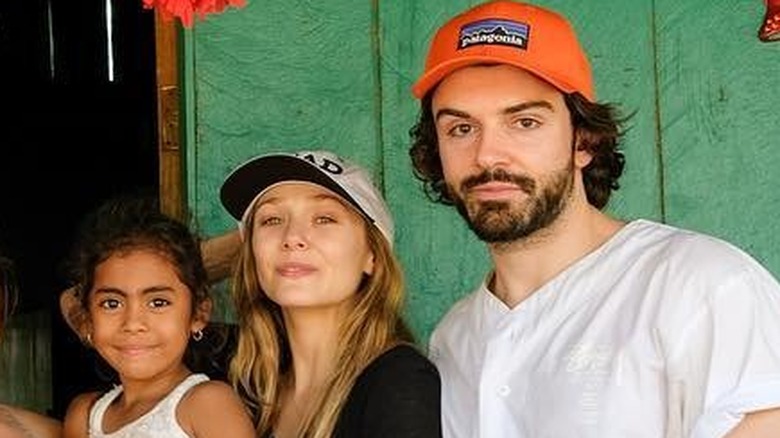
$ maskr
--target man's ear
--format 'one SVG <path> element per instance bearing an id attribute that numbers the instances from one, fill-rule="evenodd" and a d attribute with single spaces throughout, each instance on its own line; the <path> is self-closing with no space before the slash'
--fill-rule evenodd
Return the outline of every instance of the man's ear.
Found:
<path id="1" fill-rule="evenodd" d="M 76 287 L 71 287 L 62 292 L 59 299 L 60 309 L 63 318 L 70 328 L 78 335 L 80 339 L 85 340 L 90 331 L 90 325 L 89 316 L 82 306 L 77 295 Z"/>
<path id="2" fill-rule="evenodd" d="M 593 159 L 591 148 L 595 141 L 594 135 L 590 132 L 581 129 L 577 129 L 574 134 L 574 164 L 577 169 L 582 169 L 589 165 Z"/>

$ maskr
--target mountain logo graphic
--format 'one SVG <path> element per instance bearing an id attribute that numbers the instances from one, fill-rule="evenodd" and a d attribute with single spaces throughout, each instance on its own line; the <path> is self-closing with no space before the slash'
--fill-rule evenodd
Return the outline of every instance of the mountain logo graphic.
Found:
<path id="1" fill-rule="evenodd" d="M 502 19 L 486 19 L 464 25 L 460 30 L 458 48 L 460 50 L 479 45 L 499 45 L 516 47 L 522 49 L 526 49 L 528 44 L 530 29 L 528 24 Z"/>

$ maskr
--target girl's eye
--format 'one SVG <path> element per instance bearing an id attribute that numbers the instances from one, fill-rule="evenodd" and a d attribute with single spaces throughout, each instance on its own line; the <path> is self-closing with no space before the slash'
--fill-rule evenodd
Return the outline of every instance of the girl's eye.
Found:
<path id="1" fill-rule="evenodd" d="M 104 309 L 111 310 L 119 308 L 121 306 L 121 302 L 119 300 L 115 299 L 104 299 L 98 303 L 99 307 Z"/>
<path id="2" fill-rule="evenodd" d="M 171 304 L 170 301 L 162 298 L 155 298 L 150 301 L 149 306 L 155 308 L 163 307 L 167 306 Z"/>

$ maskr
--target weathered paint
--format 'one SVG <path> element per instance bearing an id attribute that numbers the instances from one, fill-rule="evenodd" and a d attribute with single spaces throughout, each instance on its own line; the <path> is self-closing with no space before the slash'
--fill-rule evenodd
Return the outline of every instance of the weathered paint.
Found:
<path id="1" fill-rule="evenodd" d="M 478 283 L 490 264 L 485 251 L 451 209 L 428 202 L 413 176 L 408 156 L 409 132 L 419 108 L 408 89 L 421 71 L 428 40 L 438 25 L 448 17 L 477 2 L 459 0 L 290 2 L 250 0 L 247 7 L 209 18 L 192 31 L 192 52 L 187 58 L 195 99 L 187 110 L 194 114 L 188 146 L 189 202 L 205 234 L 217 234 L 234 226 L 217 201 L 217 189 L 230 168 L 252 155 L 273 150 L 327 147 L 369 166 L 382 186 L 397 222 L 397 251 L 405 269 L 408 285 L 407 311 L 411 322 L 423 342 L 446 308 Z M 773 169 L 779 165 L 777 108 L 780 101 L 780 44 L 760 44 L 754 33 L 763 11 L 761 2 L 741 0 L 675 2 L 671 0 L 606 0 L 577 2 L 554 0 L 536 2 L 559 10 L 570 16 L 592 61 L 598 100 L 617 103 L 624 113 L 634 113 L 625 140 L 627 167 L 620 188 L 607 208 L 624 218 L 646 217 L 718 235 L 749 251 L 780 275 L 780 263 L 773 215 L 780 210 L 780 199 L 771 188 L 778 182 Z"/>

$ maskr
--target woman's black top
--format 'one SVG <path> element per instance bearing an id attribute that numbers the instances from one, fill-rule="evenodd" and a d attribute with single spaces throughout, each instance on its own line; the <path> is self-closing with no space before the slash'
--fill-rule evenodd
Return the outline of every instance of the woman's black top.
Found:
<path id="1" fill-rule="evenodd" d="M 358 377 L 338 418 L 333 438 L 436 438 L 442 436 L 440 414 L 440 379 L 438 371 L 430 361 L 414 347 L 409 345 L 399 345 L 387 351 L 370 363 Z"/>

